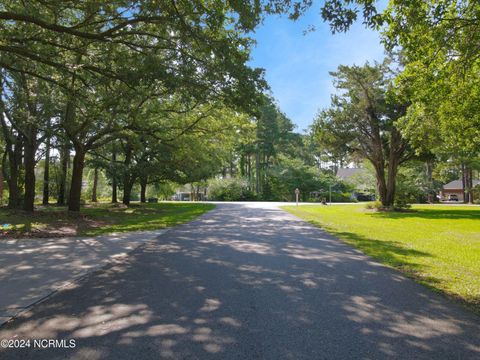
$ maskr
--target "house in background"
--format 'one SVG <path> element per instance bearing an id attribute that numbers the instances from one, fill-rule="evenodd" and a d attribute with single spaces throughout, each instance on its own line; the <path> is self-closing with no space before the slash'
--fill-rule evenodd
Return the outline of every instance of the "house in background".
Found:
<path id="1" fill-rule="evenodd" d="M 359 201 L 368 201 L 375 200 L 375 178 L 367 169 L 363 168 L 339 168 L 337 171 L 336 176 L 343 181 L 353 185 L 355 190 L 352 194 L 353 198 Z"/>
<path id="2" fill-rule="evenodd" d="M 440 194 L 441 200 L 446 201 L 453 201 L 464 202 L 464 196 L 462 180 L 460 179 L 458 180 L 454 180 L 449 183 L 444 185 Z M 480 180 L 472 180 L 474 187 L 480 184 Z"/>
<path id="3" fill-rule="evenodd" d="M 354 175 L 357 174 L 359 174 L 365 171 L 364 169 L 360 168 L 339 168 L 337 171 L 337 172 L 336 176 L 346 181 Z"/>
<path id="4" fill-rule="evenodd" d="M 176 201 L 204 201 L 208 200 L 207 191 L 207 186 L 201 186 L 190 184 L 186 184 L 176 189 L 175 194 L 171 198 L 171 200 Z"/>

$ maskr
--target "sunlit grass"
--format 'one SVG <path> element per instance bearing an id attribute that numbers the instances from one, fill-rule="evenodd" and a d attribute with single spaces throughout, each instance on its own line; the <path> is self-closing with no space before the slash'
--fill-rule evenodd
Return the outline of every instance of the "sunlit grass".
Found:
<path id="1" fill-rule="evenodd" d="M 432 288 L 460 299 L 480 314 L 480 206 L 413 205 L 412 212 L 372 212 L 364 209 L 364 205 L 343 205 L 341 206 L 285 206 L 285 210 L 314 224 L 321 227 L 369 255 L 392 267 L 396 268 L 420 282 Z"/>
<path id="2" fill-rule="evenodd" d="M 73 214 L 68 212 L 63 208 L 54 206 L 44 207 L 39 207 L 33 215 L 19 211 L 11 211 L 4 208 L 0 210 L 0 233 L 4 237 L 39 236 L 43 237 L 67 235 L 97 235 L 115 232 L 121 232 L 145 230 L 155 230 L 173 226 L 187 222 L 214 208 L 214 204 L 196 203 L 154 203 L 150 204 L 133 204 L 127 207 L 121 205 L 103 204 L 88 205 L 82 209 L 80 214 Z"/>

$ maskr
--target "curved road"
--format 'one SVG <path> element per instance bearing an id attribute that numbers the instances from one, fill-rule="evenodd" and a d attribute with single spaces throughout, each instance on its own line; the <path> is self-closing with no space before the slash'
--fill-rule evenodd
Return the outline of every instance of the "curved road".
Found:
<path id="1" fill-rule="evenodd" d="M 75 339 L 74 348 L 22 349 L 0 351 L 0 359 L 160 359 L 382 359 L 387 358 L 410 359 L 480 359 L 480 318 L 397 273 L 375 262 L 320 230 L 274 207 L 260 204 L 221 204 L 214 210 L 191 223 L 178 227 L 138 248 L 122 260 L 91 274 L 70 288 L 58 292 L 17 319 L 0 328 L 0 339 Z"/>

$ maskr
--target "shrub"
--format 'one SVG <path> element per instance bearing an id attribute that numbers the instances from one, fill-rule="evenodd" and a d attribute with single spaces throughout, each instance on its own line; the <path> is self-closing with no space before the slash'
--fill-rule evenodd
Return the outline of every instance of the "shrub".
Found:
<path id="1" fill-rule="evenodd" d="M 365 208 L 369 210 L 383 210 L 384 208 L 384 207 L 380 201 L 373 201 L 375 202 L 370 202 L 365 205 Z"/>
<path id="2" fill-rule="evenodd" d="M 411 198 L 408 196 L 403 196 L 403 194 L 401 193 L 396 195 L 394 203 L 394 209 L 397 210 L 407 209 L 411 207 Z"/>
<path id="3" fill-rule="evenodd" d="M 375 199 L 375 194 L 369 193 L 357 192 L 356 195 L 356 200 L 359 201 L 374 201 Z"/>
<path id="4" fill-rule="evenodd" d="M 257 197 L 253 191 L 246 188 L 244 188 L 242 194 L 242 199 L 240 200 L 247 201 L 252 201 L 257 200 Z"/>
<path id="5" fill-rule="evenodd" d="M 402 198 L 396 198 L 395 201 L 394 206 L 388 207 L 384 206 L 380 201 L 370 202 L 365 205 L 365 208 L 370 210 L 385 211 L 399 211 L 403 210 L 408 209 L 411 207 L 410 203 L 406 200 Z"/>
<path id="6" fill-rule="evenodd" d="M 224 201 L 232 201 L 253 200 L 255 197 L 253 193 L 247 187 L 247 183 L 244 179 L 234 178 L 227 179 L 213 179 L 209 182 L 208 189 L 208 193 L 209 199 L 213 200 Z"/>
<path id="7" fill-rule="evenodd" d="M 357 202 L 357 201 L 352 195 L 350 192 L 332 192 L 332 202 Z"/>

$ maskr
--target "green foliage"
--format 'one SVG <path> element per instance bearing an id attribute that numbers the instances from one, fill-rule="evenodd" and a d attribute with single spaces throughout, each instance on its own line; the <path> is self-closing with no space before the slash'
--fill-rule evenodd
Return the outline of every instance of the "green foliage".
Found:
<path id="1" fill-rule="evenodd" d="M 480 184 L 479 184 L 475 186 L 472 191 L 473 191 L 474 199 L 474 203 L 476 204 L 480 204 Z"/>
<path id="2" fill-rule="evenodd" d="M 155 182 L 152 187 L 149 188 L 147 195 L 149 197 L 156 197 L 160 199 L 161 200 L 169 200 L 175 193 L 175 191 L 178 186 L 178 184 L 169 181 L 165 181 L 163 182 Z"/>
<path id="3" fill-rule="evenodd" d="M 254 200 L 254 196 L 252 192 L 248 189 L 248 183 L 244 179 L 234 178 L 227 178 L 223 179 L 213 179 L 208 182 L 208 196 L 210 200 L 225 201 L 237 201 Z"/>
<path id="4" fill-rule="evenodd" d="M 317 167 L 308 165 L 298 158 L 291 158 L 284 155 L 280 155 L 277 160 L 276 164 L 268 171 L 268 180 L 267 184 L 270 192 L 268 200 L 289 201 L 295 200 L 295 189 L 300 189 L 300 199 L 303 201 L 320 201 L 324 198 L 329 200 L 331 188 L 332 201 L 352 201 L 351 194 L 353 187 L 348 184 L 343 182 L 328 171 L 321 171 Z"/>
<path id="5" fill-rule="evenodd" d="M 442 182 L 433 179 L 433 174 L 429 174 L 429 170 L 433 165 L 417 160 L 406 163 L 404 167 L 400 169 L 397 179 L 397 198 L 404 203 L 425 203 L 428 201 L 435 201 L 436 194 L 438 194 L 442 187 Z"/>
<path id="6" fill-rule="evenodd" d="M 480 72 L 478 17 L 480 5 L 477 1 L 433 0 L 414 0 L 406 3 L 391 1 L 384 15 L 385 23 L 384 40 L 390 49 L 401 48 L 400 59 L 402 63 L 402 70 L 395 80 L 395 90 L 398 95 L 407 99 L 411 104 L 405 116 L 399 123 L 402 133 L 415 148 L 418 154 L 429 152 L 446 165 L 440 170 L 447 170 L 451 173 L 453 167 L 457 179 L 461 176 L 468 180 L 480 155 L 480 104 L 478 100 L 480 93 Z M 441 176 L 445 181 L 454 179 L 445 172 Z M 466 192 L 470 192 L 470 181 L 466 181 Z"/>
<path id="7" fill-rule="evenodd" d="M 257 199 L 268 200 L 293 200 L 294 189 L 298 187 L 302 192 L 302 197 L 307 199 L 310 191 L 317 190 L 318 184 L 314 185 L 317 171 L 314 169 L 317 164 L 312 145 L 308 137 L 294 132 L 294 125 L 278 107 L 274 100 L 268 96 L 264 96 L 262 105 L 258 110 L 258 116 L 248 125 L 243 126 L 238 132 L 238 137 L 235 148 L 235 152 L 230 157 L 225 167 L 225 173 L 229 172 L 231 176 L 239 176 L 246 179 L 249 187 L 256 195 Z"/>
<path id="8" fill-rule="evenodd" d="M 367 161 L 363 161 L 360 165 L 361 170 L 355 173 L 344 181 L 351 186 L 357 192 L 362 194 L 366 196 L 371 196 L 376 194 L 376 187 L 375 170 L 371 164 L 371 163 Z"/>
<path id="9" fill-rule="evenodd" d="M 63 3 L 53 0 L 35 4 L 27 4 L 10 1 L 2 3 L 0 11 L 0 70 L 1 99 L 8 103 L 0 104 L 2 121 L 9 108 L 14 120 L 2 134 L 20 138 L 19 153 L 33 148 L 33 156 L 24 157 L 32 163 L 45 130 L 40 126 L 51 118 L 55 119 L 52 135 L 75 150 L 70 188 L 69 209 L 78 212 L 81 195 L 83 172 L 86 158 L 95 153 L 89 160 L 109 169 L 109 177 L 125 190 L 127 196 L 138 179 L 144 184 L 150 175 L 154 181 L 175 180 L 180 182 L 205 179 L 219 171 L 216 167 L 220 151 L 207 136 L 202 144 L 201 135 L 208 133 L 221 134 L 220 127 L 226 127 L 225 133 L 231 130 L 231 116 L 218 115 L 223 111 L 248 112 L 260 103 L 259 93 L 265 86 L 262 70 L 250 68 L 247 64 L 252 43 L 244 31 L 253 29 L 263 9 L 244 2 L 239 4 L 202 2 L 193 7 L 189 2 L 175 3 L 167 1 L 121 2 L 92 1 Z M 110 164 L 104 146 L 115 141 L 124 154 Z M 26 196 L 35 184 L 32 167 L 26 166 Z"/>
<path id="10" fill-rule="evenodd" d="M 398 210 L 400 210 L 409 209 L 414 201 L 415 200 L 412 201 L 413 196 L 411 194 L 406 191 L 402 189 L 399 190 L 397 194 L 394 202 L 393 209 Z"/>
<path id="11" fill-rule="evenodd" d="M 369 210 L 374 210 L 381 211 L 385 209 L 384 207 L 380 201 L 374 201 L 372 202 L 368 202 L 365 206 L 366 209 Z"/>
<path id="12" fill-rule="evenodd" d="M 393 206 L 395 194 L 395 179 L 398 167 L 411 156 L 407 142 L 402 137 L 397 127 L 397 120 L 404 115 L 406 104 L 392 92 L 387 91 L 391 85 L 389 74 L 388 61 L 382 64 L 376 63 L 372 65 L 367 63 L 363 66 L 339 66 L 338 71 L 330 74 L 334 77 L 335 87 L 339 90 L 339 94 L 333 95 L 330 108 L 319 113 L 312 126 L 312 135 L 318 146 L 335 159 L 339 157 L 343 158 L 347 154 L 357 155 L 370 162 L 376 173 L 377 191 L 382 204 L 386 207 Z"/>
<path id="13" fill-rule="evenodd" d="M 318 170 L 305 164 L 301 159 L 288 157 L 284 155 L 278 157 L 278 161 L 268 172 L 268 183 L 270 194 L 270 199 L 274 200 L 287 201 L 295 200 L 295 194 L 294 192 L 297 187 L 300 191 L 300 196 L 304 201 L 309 198 L 309 193 L 312 191 L 318 190 L 321 185 L 319 179 L 320 174 Z"/>

